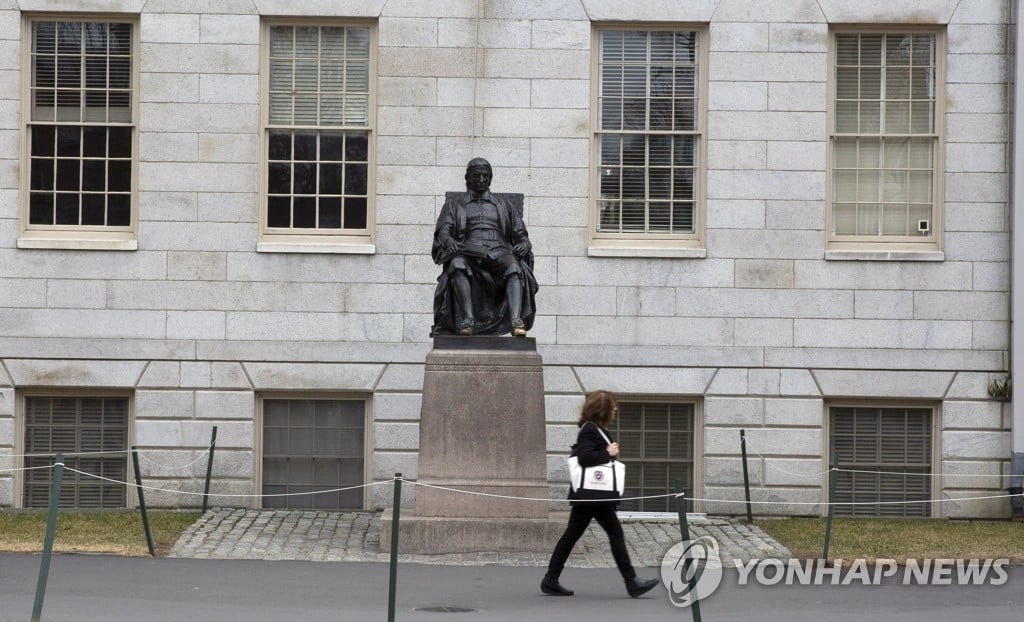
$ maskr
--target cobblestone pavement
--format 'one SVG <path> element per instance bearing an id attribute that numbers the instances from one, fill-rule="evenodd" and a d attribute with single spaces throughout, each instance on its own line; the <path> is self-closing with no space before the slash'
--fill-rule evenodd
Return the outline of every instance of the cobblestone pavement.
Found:
<path id="1" fill-rule="evenodd" d="M 171 557 L 196 558 L 332 561 L 389 561 L 389 553 L 380 551 L 379 513 L 361 512 L 287 511 L 215 508 L 206 513 L 184 532 L 170 552 Z M 696 517 L 689 520 L 691 538 L 713 536 L 719 544 L 721 560 L 727 564 L 736 559 L 743 561 L 759 558 L 790 558 L 790 552 L 755 525 L 746 525 L 734 519 Z M 634 564 L 639 567 L 659 566 L 666 551 L 681 539 L 677 520 L 623 519 L 623 525 L 628 549 Z M 474 565 L 497 564 L 512 566 L 547 566 L 549 553 L 482 552 L 465 554 L 427 555 L 398 555 L 401 562 L 452 565 Z M 615 567 L 606 536 L 596 523 L 592 523 L 569 559 L 568 566 L 590 568 Z"/>

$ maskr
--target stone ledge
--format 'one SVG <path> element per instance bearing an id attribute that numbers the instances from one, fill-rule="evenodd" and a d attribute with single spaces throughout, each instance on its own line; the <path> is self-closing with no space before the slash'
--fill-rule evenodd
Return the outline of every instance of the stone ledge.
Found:
<path id="1" fill-rule="evenodd" d="M 436 554 L 487 552 L 526 552 L 549 553 L 565 529 L 567 513 L 552 513 L 545 519 L 419 517 L 411 513 L 399 516 L 399 553 Z M 392 508 L 385 508 L 380 520 L 380 552 L 390 552 L 393 520 Z"/>

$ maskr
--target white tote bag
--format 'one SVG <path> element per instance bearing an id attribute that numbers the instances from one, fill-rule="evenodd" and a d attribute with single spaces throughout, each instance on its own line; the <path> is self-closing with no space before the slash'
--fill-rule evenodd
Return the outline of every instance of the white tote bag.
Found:
<path id="1" fill-rule="evenodd" d="M 609 462 L 599 465 L 587 467 L 580 465 L 578 457 L 572 456 L 567 459 L 570 476 L 570 484 L 576 499 L 611 500 L 618 500 L 624 492 L 625 474 L 625 465 L 613 458 Z M 610 440 L 597 425 L 599 432 L 607 443 L 611 444 Z"/>

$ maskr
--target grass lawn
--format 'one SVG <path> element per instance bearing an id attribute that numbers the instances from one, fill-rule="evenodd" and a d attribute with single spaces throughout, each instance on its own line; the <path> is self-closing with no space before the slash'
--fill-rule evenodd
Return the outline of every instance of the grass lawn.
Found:
<path id="1" fill-rule="evenodd" d="M 76 512 L 63 512 L 58 513 L 57 527 L 54 542 L 54 552 L 74 552 L 105 553 L 134 556 L 146 556 L 148 552 L 140 511 Z M 44 544 L 47 516 L 45 511 L 20 511 L 0 511 L 0 551 L 13 552 L 41 552 Z M 198 519 L 200 512 L 150 511 L 148 515 L 152 536 L 157 555 L 165 555 L 184 530 Z"/>
<path id="2" fill-rule="evenodd" d="M 848 560 L 857 558 L 874 559 L 893 559 L 902 562 L 909 558 L 973 559 L 1008 558 L 1015 564 L 1024 563 L 1024 522 L 994 521 L 951 521 L 939 519 L 876 519 L 843 518 L 834 520 L 831 535 L 830 557 Z M 788 548 L 797 559 L 815 559 L 821 556 L 823 547 L 825 519 L 791 518 L 777 520 L 767 519 L 755 520 L 755 524 Z"/>

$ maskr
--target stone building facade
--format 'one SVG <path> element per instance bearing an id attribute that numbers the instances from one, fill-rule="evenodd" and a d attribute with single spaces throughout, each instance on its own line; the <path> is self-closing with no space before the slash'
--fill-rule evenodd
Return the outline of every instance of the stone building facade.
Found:
<path id="1" fill-rule="evenodd" d="M 847 500 L 916 506 L 921 516 L 1002 517 L 1015 427 L 1011 402 L 992 397 L 1010 369 L 1012 2 L 1008 0 L 0 0 L 0 507 L 38 505 L 41 483 L 24 454 L 138 446 L 146 481 L 169 491 L 146 494 L 156 506 L 197 506 L 212 425 L 218 427 L 213 504 L 274 505 L 249 495 L 386 483 L 396 471 L 415 480 L 424 360 L 438 268 L 429 257 L 432 231 L 445 192 L 462 187 L 465 164 L 472 156 L 489 158 L 495 169 L 493 190 L 525 194 L 525 217 L 536 254 L 538 321 L 531 332 L 544 359 L 549 483 L 561 499 L 567 478 L 564 462 L 583 394 L 599 387 L 616 391 L 625 407 L 619 435 L 640 458 L 633 487 L 644 495 L 667 492 L 680 476 L 702 511 L 739 514 L 743 497 L 739 431 L 745 430 L 758 513 L 820 515 L 833 454 L 850 470 L 910 472 L 913 475 L 853 474 L 839 484 Z M 373 508 L 390 504 L 390 486 L 344 491 L 328 505 Z M 133 505 L 115 491 L 76 482 L 86 500 Z M 83 455 L 78 468 L 104 468 L 115 479 L 131 471 Z M 112 445 L 88 444 L 98 428 Z"/>

